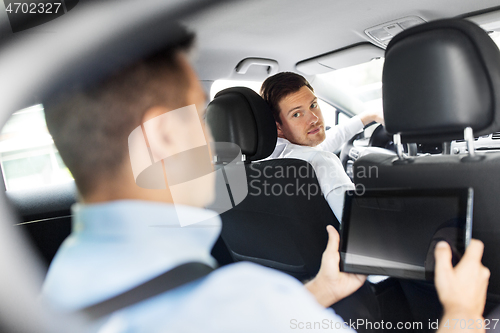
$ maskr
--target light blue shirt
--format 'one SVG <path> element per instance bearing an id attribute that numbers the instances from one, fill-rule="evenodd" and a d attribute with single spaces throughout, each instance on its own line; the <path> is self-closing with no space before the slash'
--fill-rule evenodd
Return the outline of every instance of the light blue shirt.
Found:
<path id="1" fill-rule="evenodd" d="M 77 204 L 73 206 L 74 221 L 71 235 L 65 240 L 51 264 L 43 289 L 43 296 L 60 311 L 73 311 L 99 302 L 121 293 L 183 263 L 194 261 L 215 265 L 215 261 L 210 255 L 210 251 L 220 232 L 220 219 L 204 209 L 142 201 L 118 201 L 101 204 L 87 205 Z M 282 273 L 250 263 L 239 263 L 220 268 L 202 279 L 185 285 L 119 311 L 103 319 L 92 329 L 103 333 L 118 332 L 295 332 L 303 330 L 314 331 L 305 327 L 319 328 L 330 332 L 344 325 L 342 319 L 331 310 L 322 308 L 300 282 Z M 181 228 L 175 211 L 180 210 L 198 220 L 208 217 L 202 222 Z"/>

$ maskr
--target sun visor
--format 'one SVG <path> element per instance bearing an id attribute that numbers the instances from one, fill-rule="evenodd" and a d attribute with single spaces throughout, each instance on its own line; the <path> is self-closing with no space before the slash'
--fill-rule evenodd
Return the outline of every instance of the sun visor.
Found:
<path id="1" fill-rule="evenodd" d="M 353 46 L 332 52 L 313 58 L 302 61 L 296 64 L 296 68 L 298 71 L 306 75 L 313 75 L 325 73 L 334 70 L 352 66 L 367 62 L 375 58 L 379 58 L 384 56 L 384 50 L 369 43 L 364 43 Z"/>

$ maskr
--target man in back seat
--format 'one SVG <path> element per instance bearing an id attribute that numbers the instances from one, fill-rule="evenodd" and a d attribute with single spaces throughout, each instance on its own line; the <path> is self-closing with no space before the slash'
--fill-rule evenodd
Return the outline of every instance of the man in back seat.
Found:
<path id="1" fill-rule="evenodd" d="M 211 202 L 214 192 L 214 181 L 210 163 L 212 157 L 206 144 L 211 138 L 202 121 L 205 96 L 199 82 L 184 53 L 192 37 L 188 34 L 163 51 L 121 69 L 103 80 L 85 88 L 78 87 L 45 104 L 47 125 L 62 158 L 74 176 L 81 200 L 73 208 L 73 226 L 71 235 L 62 245 L 51 264 L 43 289 L 43 296 L 61 311 L 75 311 L 94 305 L 121 294 L 175 267 L 192 261 L 215 265 L 210 251 L 220 232 L 220 220 L 214 213 L 200 208 Z M 99 323 L 103 332 L 287 332 L 321 324 L 326 331 L 343 331 L 346 326 L 341 318 L 326 307 L 354 292 L 365 281 L 363 276 L 339 272 L 338 234 L 331 225 L 328 229 L 329 239 L 318 275 L 304 286 L 296 280 L 282 273 L 250 263 L 240 263 L 223 267 L 202 278 L 116 311 Z M 481 319 L 489 272 L 481 265 L 482 243 L 473 240 L 458 269 L 451 266 L 451 251 L 446 244 L 436 250 L 437 259 L 436 282 L 448 318 Z M 139 163 L 159 166 L 161 184 L 154 190 L 137 186 L 128 145 L 136 147 L 137 143 L 146 158 Z M 145 141 L 138 143 L 131 139 L 131 133 Z"/>
<path id="2" fill-rule="evenodd" d="M 353 184 L 345 173 L 339 160 L 334 153 L 349 139 L 364 128 L 364 126 L 374 121 L 383 123 L 382 111 L 366 111 L 355 117 L 326 131 L 322 113 L 312 87 L 304 77 L 298 74 L 290 72 L 282 72 L 268 78 L 263 83 L 261 89 L 261 95 L 269 105 L 276 123 L 278 132 L 278 140 L 274 151 L 269 158 L 295 158 L 305 160 L 313 166 L 322 192 L 339 222 L 341 221 L 344 196 L 346 190 L 354 189 Z"/>

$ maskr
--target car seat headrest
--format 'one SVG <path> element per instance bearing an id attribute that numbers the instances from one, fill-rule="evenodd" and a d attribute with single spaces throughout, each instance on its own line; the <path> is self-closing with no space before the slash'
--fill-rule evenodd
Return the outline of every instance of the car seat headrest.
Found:
<path id="1" fill-rule="evenodd" d="M 413 27 L 395 36 L 387 47 L 383 72 L 383 102 L 385 122 L 387 131 L 393 134 L 400 133 L 405 142 L 431 142 L 446 141 L 463 138 L 465 127 L 472 127 L 475 136 L 488 134 L 500 129 L 500 50 L 483 29 L 471 22 L 457 19 L 447 19 L 432 22 Z"/>
<path id="2" fill-rule="evenodd" d="M 254 161 L 266 158 L 274 151 L 277 139 L 277 128 L 269 106 L 257 93 L 250 89 L 245 87 L 233 87 L 221 91 L 217 93 L 213 100 L 208 106 L 206 112 L 206 121 L 216 142 L 229 142 L 237 144 L 245 156 L 245 161 Z"/>

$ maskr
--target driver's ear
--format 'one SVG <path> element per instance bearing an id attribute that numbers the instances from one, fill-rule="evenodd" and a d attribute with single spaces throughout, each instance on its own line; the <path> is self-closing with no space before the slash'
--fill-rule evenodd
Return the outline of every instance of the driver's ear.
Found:
<path id="1" fill-rule="evenodd" d="M 280 125 L 277 121 L 276 123 L 277 131 L 277 136 L 280 138 L 285 138 L 285 137 L 281 129 L 281 123 Z"/>

